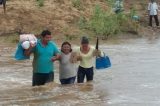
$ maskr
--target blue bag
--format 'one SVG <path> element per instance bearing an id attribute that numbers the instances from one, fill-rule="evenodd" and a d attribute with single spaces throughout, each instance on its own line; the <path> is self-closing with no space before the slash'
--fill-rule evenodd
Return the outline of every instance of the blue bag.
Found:
<path id="1" fill-rule="evenodd" d="M 103 54 L 104 52 L 104 56 L 96 57 L 96 69 L 104 69 L 110 67 L 111 67 L 111 63 L 109 57 L 105 55 L 104 51 Z M 96 47 L 95 47 L 97 51 L 99 48 L 99 39 L 97 36 Z"/>
<path id="2" fill-rule="evenodd" d="M 111 67 L 111 63 L 109 57 L 105 55 L 102 57 L 96 57 L 96 69 L 105 69 L 106 68 Z"/>
<path id="3" fill-rule="evenodd" d="M 31 58 L 29 56 L 25 56 L 24 54 L 24 50 L 21 45 L 21 43 L 18 43 L 17 47 L 14 58 L 17 60 L 23 60 Z"/>

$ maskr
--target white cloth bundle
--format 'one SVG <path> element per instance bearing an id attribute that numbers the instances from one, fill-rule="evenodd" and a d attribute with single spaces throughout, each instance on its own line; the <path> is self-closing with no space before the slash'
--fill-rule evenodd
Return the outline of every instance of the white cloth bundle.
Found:
<path id="1" fill-rule="evenodd" d="M 20 37 L 20 42 L 29 41 L 36 41 L 37 43 L 37 39 L 34 34 L 21 34 Z"/>
<path id="2" fill-rule="evenodd" d="M 35 45 L 37 44 L 37 39 L 34 34 L 21 34 L 20 37 L 21 46 L 25 49 L 28 49 L 30 46 L 30 44 Z"/>

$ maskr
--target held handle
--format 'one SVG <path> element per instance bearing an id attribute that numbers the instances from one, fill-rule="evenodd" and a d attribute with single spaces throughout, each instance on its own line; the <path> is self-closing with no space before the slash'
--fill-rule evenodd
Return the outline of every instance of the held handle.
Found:
<path id="1" fill-rule="evenodd" d="M 97 51 L 99 48 L 99 38 L 97 36 L 96 47 Z"/>

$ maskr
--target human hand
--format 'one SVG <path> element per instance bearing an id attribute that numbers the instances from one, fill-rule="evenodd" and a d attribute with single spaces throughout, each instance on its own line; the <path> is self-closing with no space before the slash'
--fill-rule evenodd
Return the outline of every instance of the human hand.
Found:
<path id="1" fill-rule="evenodd" d="M 101 55 L 101 51 L 96 49 L 95 51 L 94 49 L 93 56 L 100 56 Z"/>
<path id="2" fill-rule="evenodd" d="M 56 56 L 53 56 L 51 59 L 52 63 L 53 62 L 57 60 L 60 60 L 61 56 L 60 54 L 56 54 Z"/>
<path id="3" fill-rule="evenodd" d="M 32 48 L 36 46 L 36 41 L 30 41 L 30 45 Z"/>
<path id="4" fill-rule="evenodd" d="M 70 62 L 72 63 L 76 63 L 77 61 L 77 53 L 76 52 L 72 52 L 72 53 L 70 57 Z"/>
<path id="5" fill-rule="evenodd" d="M 51 58 L 51 61 L 54 62 L 57 60 L 57 56 L 56 58 L 55 56 Z"/>
<path id="6" fill-rule="evenodd" d="M 82 56 L 78 55 L 80 56 L 77 56 L 77 61 L 81 61 L 82 60 Z"/>

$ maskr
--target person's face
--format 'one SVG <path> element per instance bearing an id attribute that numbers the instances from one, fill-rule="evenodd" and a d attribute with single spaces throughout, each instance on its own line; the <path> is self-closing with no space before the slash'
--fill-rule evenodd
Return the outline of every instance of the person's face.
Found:
<path id="1" fill-rule="evenodd" d="M 85 51 L 87 51 L 89 47 L 89 44 L 82 44 L 82 49 Z"/>
<path id="2" fill-rule="evenodd" d="M 43 39 L 45 42 L 49 42 L 51 40 L 52 36 L 50 35 L 45 35 L 47 36 L 43 37 Z"/>
<path id="3" fill-rule="evenodd" d="M 63 45 L 62 48 L 63 53 L 67 54 L 70 53 L 71 49 L 71 47 L 67 44 L 65 45 Z"/>

